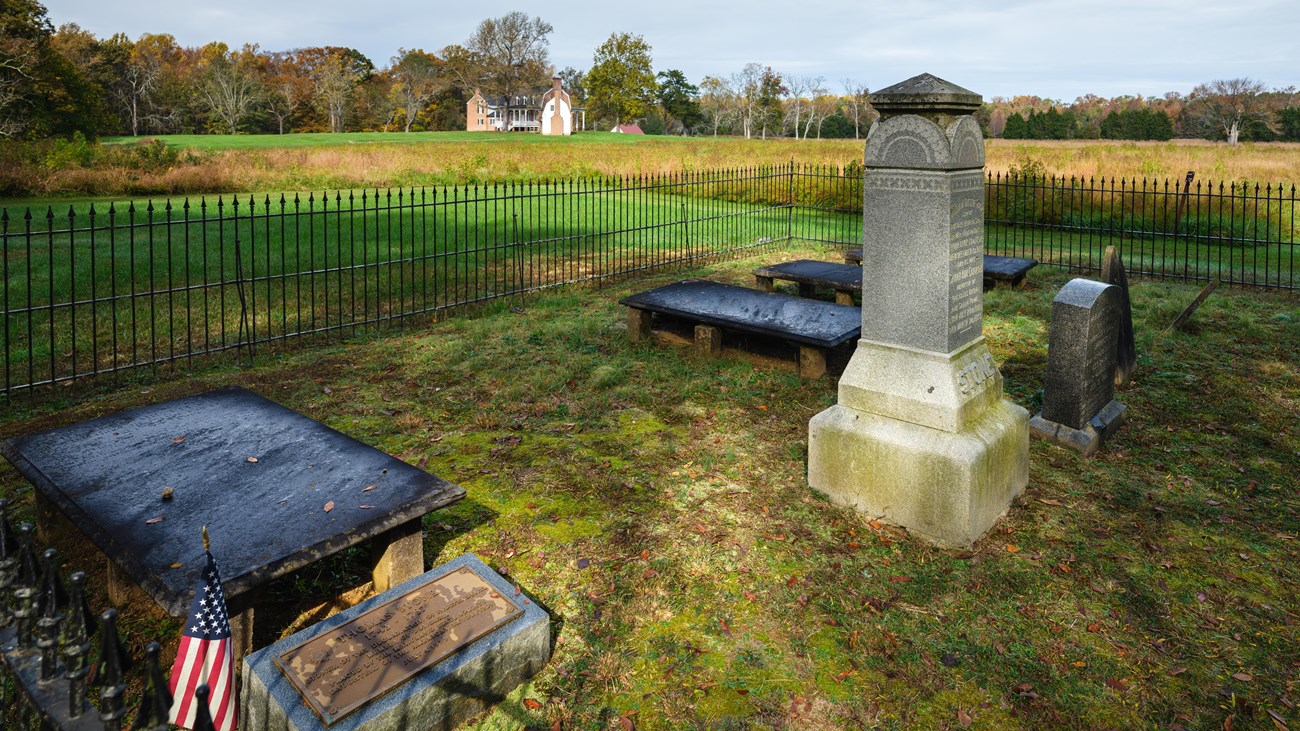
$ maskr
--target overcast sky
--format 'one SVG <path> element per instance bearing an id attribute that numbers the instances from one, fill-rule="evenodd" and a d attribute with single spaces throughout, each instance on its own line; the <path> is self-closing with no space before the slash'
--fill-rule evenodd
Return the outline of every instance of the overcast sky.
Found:
<path id="1" fill-rule="evenodd" d="M 875 90 L 927 71 L 986 97 L 1032 94 L 1070 102 L 1087 92 L 1100 95 L 1186 93 L 1199 82 L 1247 76 L 1273 87 L 1300 86 L 1300 3 L 1295 0 L 918 0 L 832 0 L 726 3 L 697 0 L 561 3 L 537 13 L 534 3 L 396 1 L 374 2 L 199 0 L 45 0 L 53 24 L 74 22 L 101 37 L 122 31 L 134 39 L 144 32 L 168 32 L 188 47 L 219 39 L 234 47 L 251 42 L 271 51 L 318 45 L 351 46 L 382 68 L 400 47 L 434 51 L 453 43 L 463 43 L 480 20 L 518 10 L 539 15 L 554 26 L 549 52 L 556 67 L 590 68 L 594 49 L 613 32 L 640 33 L 653 48 L 654 70 L 681 69 L 694 84 L 706 75 L 730 75 L 751 61 L 769 65 L 785 75 L 824 77 L 827 90 L 842 93 L 842 79 L 850 78 Z"/>

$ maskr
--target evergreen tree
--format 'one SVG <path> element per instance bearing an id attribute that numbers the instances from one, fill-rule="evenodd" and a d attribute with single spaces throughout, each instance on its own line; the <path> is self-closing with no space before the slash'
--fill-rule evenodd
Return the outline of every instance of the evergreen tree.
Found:
<path id="1" fill-rule="evenodd" d="M 1028 139 L 1028 128 L 1027 119 L 1018 113 L 1011 113 L 1008 117 L 1002 136 L 1007 139 Z"/>

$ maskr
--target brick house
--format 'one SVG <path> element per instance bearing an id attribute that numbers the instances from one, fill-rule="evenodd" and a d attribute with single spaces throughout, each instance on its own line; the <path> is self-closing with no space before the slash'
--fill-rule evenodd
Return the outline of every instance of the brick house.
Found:
<path id="1" fill-rule="evenodd" d="M 554 76 L 552 88 L 539 95 L 521 95 L 513 98 L 508 109 L 504 98 L 488 100 L 477 89 L 467 103 L 466 131 L 519 131 L 539 133 L 543 135 L 570 135 L 576 129 L 585 129 L 585 110 L 573 108 L 569 94 L 562 89 L 561 80 Z"/>

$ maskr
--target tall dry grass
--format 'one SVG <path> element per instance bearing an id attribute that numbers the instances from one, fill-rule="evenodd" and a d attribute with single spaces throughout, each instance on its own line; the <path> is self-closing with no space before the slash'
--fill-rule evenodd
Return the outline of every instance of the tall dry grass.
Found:
<path id="1" fill-rule="evenodd" d="M 24 185 L 17 196 L 127 196 L 199 193 L 279 191 L 502 182 L 595 175 L 639 175 L 795 163 L 843 165 L 861 160 L 863 140 L 766 140 L 648 137 L 635 143 L 557 140 L 549 144 L 463 141 L 376 144 L 265 150 L 230 150 L 198 154 L 195 161 L 152 172 L 111 167 L 50 170 L 37 164 L 9 173 Z M 1158 143 L 1093 141 L 1029 141 L 989 140 L 987 146 L 988 171 L 1004 173 L 1028 160 L 1037 160 L 1047 174 L 1082 177 L 1180 179 L 1191 169 L 1201 181 L 1243 181 L 1292 184 L 1300 182 L 1300 144 L 1280 143 L 1228 145 L 1198 141 Z"/>

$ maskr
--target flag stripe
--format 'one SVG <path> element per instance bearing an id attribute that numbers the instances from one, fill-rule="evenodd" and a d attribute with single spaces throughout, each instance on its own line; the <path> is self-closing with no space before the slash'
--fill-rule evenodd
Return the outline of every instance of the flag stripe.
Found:
<path id="1" fill-rule="evenodd" d="M 181 637 L 170 680 L 174 701 L 169 713 L 170 722 L 188 729 L 193 727 L 197 715 L 196 690 L 201 684 L 209 688 L 208 710 L 218 731 L 234 731 L 237 725 L 235 687 L 231 635 L 228 613 L 215 561 L 208 552 L 206 566 L 195 594 L 191 610 Z"/>
<path id="2" fill-rule="evenodd" d="M 183 635 L 181 639 L 176 662 L 173 667 L 171 682 L 173 702 L 169 716 L 170 722 L 189 728 L 192 724 L 192 708 L 193 692 L 197 685 L 191 682 L 193 673 L 201 643 Z"/>

